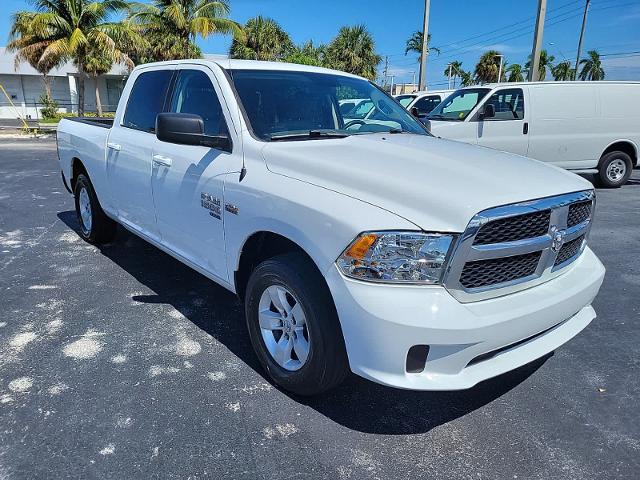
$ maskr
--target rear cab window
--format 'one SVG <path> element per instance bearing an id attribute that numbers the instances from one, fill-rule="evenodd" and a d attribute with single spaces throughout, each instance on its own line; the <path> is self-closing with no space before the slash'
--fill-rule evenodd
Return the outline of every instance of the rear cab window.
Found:
<path id="1" fill-rule="evenodd" d="M 155 133 L 155 124 L 157 115 L 163 111 L 167 92 L 173 72 L 172 70 L 156 70 L 141 73 L 136 79 L 129 96 L 121 126 L 150 133 Z"/>

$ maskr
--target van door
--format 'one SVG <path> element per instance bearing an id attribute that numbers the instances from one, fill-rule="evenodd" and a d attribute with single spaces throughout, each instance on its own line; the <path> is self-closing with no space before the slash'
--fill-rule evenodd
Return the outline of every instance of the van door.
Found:
<path id="1" fill-rule="evenodd" d="M 488 97 L 475 114 L 472 121 L 477 126 L 477 144 L 483 146 L 522 155 L 527 155 L 529 144 L 529 125 L 526 116 L 525 94 L 523 88 L 503 88 L 495 91 Z M 493 105 L 495 110 L 495 116 L 491 118 L 485 118 L 483 112 L 487 104 Z"/>
<path id="2" fill-rule="evenodd" d="M 152 184 L 156 215 L 163 244 L 175 252 L 227 282 L 228 278 L 226 263 L 224 233 L 224 180 L 227 173 L 240 171 L 242 163 L 241 144 L 235 134 L 230 114 L 223 99 L 216 77 L 209 67 L 198 65 L 184 65 L 179 67 L 168 110 L 175 113 L 197 114 L 204 119 L 204 133 L 210 135 L 231 135 L 232 146 L 228 151 L 202 146 L 174 144 L 157 140 L 154 146 Z"/>
<path id="3" fill-rule="evenodd" d="M 173 72 L 172 67 L 165 66 L 160 69 L 142 70 L 133 81 L 127 104 L 121 121 L 114 125 L 109 134 L 106 153 L 107 177 L 117 217 L 125 224 L 154 239 L 158 238 L 151 187 L 152 151 L 155 140 L 155 120 L 158 113 L 163 111 L 166 96 Z"/>

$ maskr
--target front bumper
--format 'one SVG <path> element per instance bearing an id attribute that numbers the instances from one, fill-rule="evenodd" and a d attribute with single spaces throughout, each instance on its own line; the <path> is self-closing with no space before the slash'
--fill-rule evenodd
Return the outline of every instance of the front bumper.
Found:
<path id="1" fill-rule="evenodd" d="M 561 275 L 543 284 L 506 296 L 465 304 L 458 302 L 441 286 L 404 286 L 367 283 L 346 278 L 334 267 L 327 272 L 326 277 L 337 308 L 345 340 L 351 370 L 358 375 L 388 386 L 417 390 L 453 390 L 470 388 L 479 382 L 506 372 L 539 358 L 559 347 L 576 335 L 596 317 L 591 304 L 603 281 L 605 269 L 593 252 L 587 247 L 582 255 Z M 413 345 L 429 345 L 429 351 L 423 371 L 415 374 L 406 371 L 407 354 Z"/>

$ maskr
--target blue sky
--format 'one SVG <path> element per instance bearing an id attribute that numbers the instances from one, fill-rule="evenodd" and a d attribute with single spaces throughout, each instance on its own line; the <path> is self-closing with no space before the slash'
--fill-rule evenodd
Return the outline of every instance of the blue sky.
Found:
<path id="1" fill-rule="evenodd" d="M 403 55 L 405 42 L 412 32 L 421 28 L 424 0 L 405 0 L 393 2 L 388 0 L 326 0 L 319 2 L 296 0 L 231 0 L 231 18 L 243 24 L 250 17 L 260 14 L 274 18 L 282 25 L 297 44 L 310 39 L 317 43 L 330 42 L 341 25 L 365 24 L 373 35 L 378 53 L 389 56 L 389 73 L 396 75 L 396 82 L 411 82 L 413 71 L 418 71 L 416 54 Z M 461 60 L 465 69 L 472 70 L 480 54 L 490 48 L 501 51 L 509 63 L 524 63 L 530 52 L 538 0 L 431 0 L 430 30 L 433 46 L 441 47 L 442 54 L 429 56 L 428 81 L 431 88 L 445 87 L 447 80 L 443 73 L 450 60 Z M 640 80 L 640 0 L 592 0 L 583 50 L 598 49 L 603 56 L 607 79 Z M 548 0 L 544 47 L 559 60 L 566 58 L 575 61 L 584 0 Z M 0 45 L 6 42 L 9 26 L 9 13 L 28 7 L 27 0 L 0 0 Z M 227 36 L 215 36 L 198 42 L 206 53 L 226 53 L 231 42 Z"/>

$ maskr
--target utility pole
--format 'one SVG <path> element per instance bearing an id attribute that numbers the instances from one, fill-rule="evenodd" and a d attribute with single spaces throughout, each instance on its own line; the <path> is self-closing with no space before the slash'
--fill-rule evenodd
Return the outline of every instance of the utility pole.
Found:
<path id="1" fill-rule="evenodd" d="M 500 60 L 499 69 L 497 83 L 500 83 L 502 74 L 504 57 L 503 55 L 497 55 L 495 56 L 500 58 Z"/>
<path id="2" fill-rule="evenodd" d="M 451 62 L 448 66 L 448 89 L 451 89 L 452 68 L 452 66 Z"/>
<path id="3" fill-rule="evenodd" d="M 579 38 L 578 48 L 573 79 L 577 80 L 578 75 L 578 71 L 581 53 L 584 33 L 586 24 L 588 9 L 590 4 L 590 0 L 586 0 L 581 30 Z"/>
<path id="4" fill-rule="evenodd" d="M 393 95 L 394 93 L 393 91 L 394 87 L 394 83 L 395 75 L 390 75 L 391 80 L 390 89 L 390 95 Z"/>
<path id="5" fill-rule="evenodd" d="M 429 20 L 430 0 L 425 0 L 425 5 L 423 25 L 423 38 L 420 62 L 419 87 L 420 91 L 426 90 L 426 66 L 428 51 L 428 26 Z"/>
<path id="6" fill-rule="evenodd" d="M 414 71 L 410 72 L 412 73 L 413 80 L 412 81 L 412 87 L 414 90 L 415 91 L 417 85 L 416 84 L 416 72 Z"/>
<path id="7" fill-rule="evenodd" d="M 539 0 L 537 18 L 535 28 L 534 40 L 531 57 L 530 68 L 528 74 L 528 81 L 538 81 L 538 72 L 540 57 L 540 53 L 542 46 L 543 35 L 547 0 Z"/>
<path id="8" fill-rule="evenodd" d="M 386 87 L 388 75 L 388 56 L 385 56 L 385 63 L 382 76 L 383 80 L 382 79 L 382 84 L 383 88 L 385 85 Z"/>

